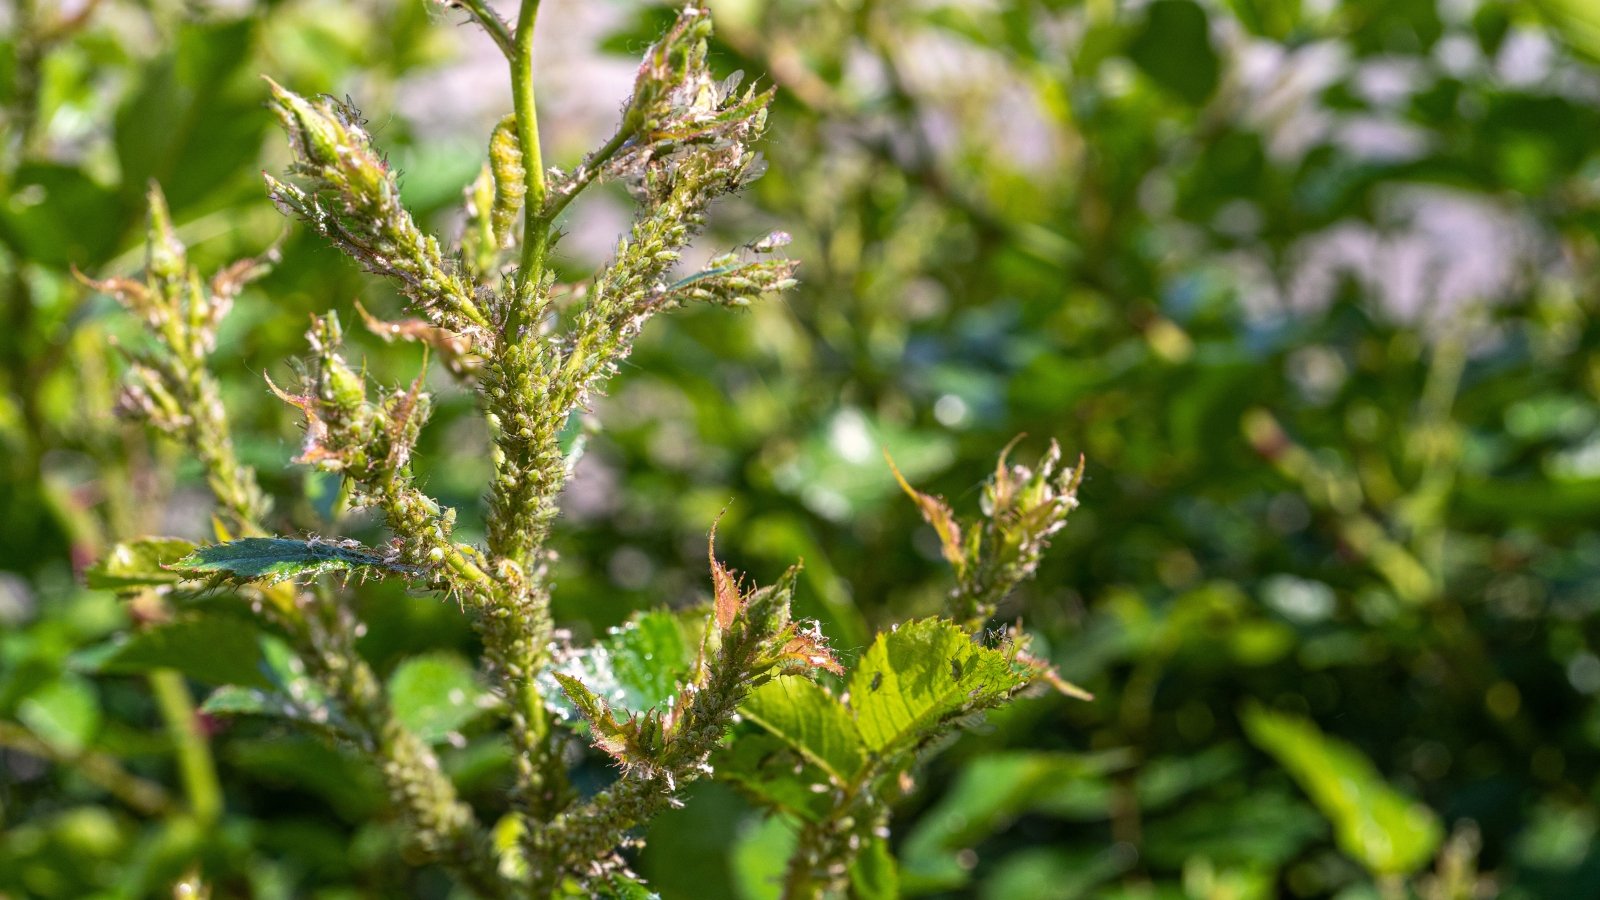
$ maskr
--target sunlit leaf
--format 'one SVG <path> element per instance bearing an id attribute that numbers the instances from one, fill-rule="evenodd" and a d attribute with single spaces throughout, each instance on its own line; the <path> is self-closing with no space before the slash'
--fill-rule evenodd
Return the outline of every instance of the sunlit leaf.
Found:
<path id="1" fill-rule="evenodd" d="M 780 676 L 752 692 L 741 708 L 741 714 L 781 738 L 826 772 L 836 785 L 846 786 L 863 766 L 865 759 L 861 742 L 850 714 L 840 701 L 826 689 L 810 680 L 799 676 Z"/>
<path id="2" fill-rule="evenodd" d="M 859 733 L 866 748 L 875 753 L 894 752 L 930 733 L 937 726 L 953 718 L 993 705 L 1027 683 L 1030 676 L 1021 672 L 1000 652 L 977 646 L 965 632 L 946 620 L 927 619 L 907 623 L 894 631 L 880 635 L 862 657 L 850 678 L 849 694 Z"/>
<path id="3" fill-rule="evenodd" d="M 1410 874 L 1430 862 L 1444 835 L 1438 818 L 1429 808 L 1389 787 L 1372 763 L 1347 743 L 1325 736 L 1311 722 L 1253 705 L 1241 713 L 1248 737 L 1262 749 L 1273 756 L 1291 775 L 1334 826 L 1339 846 L 1377 875 Z"/>

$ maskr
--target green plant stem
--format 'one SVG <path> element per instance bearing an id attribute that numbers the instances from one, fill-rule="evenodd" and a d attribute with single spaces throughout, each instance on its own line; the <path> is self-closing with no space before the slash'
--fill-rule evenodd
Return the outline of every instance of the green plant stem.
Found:
<path id="1" fill-rule="evenodd" d="M 192 696 L 180 673 L 168 668 L 151 672 L 148 678 L 161 715 L 173 740 L 181 778 L 191 813 L 201 826 L 210 826 L 217 821 L 222 811 L 223 801 L 219 780 L 208 741 L 195 710 Z"/>
<path id="2" fill-rule="evenodd" d="M 540 227 L 547 233 L 556 218 L 579 193 L 597 178 L 609 161 L 634 137 L 636 129 L 631 123 L 627 122 L 601 147 L 587 157 L 578 172 L 549 201 L 548 208 L 541 213 Z"/>
<path id="3" fill-rule="evenodd" d="M 539 0 L 522 0 L 516 28 L 511 73 L 516 130 L 527 181 L 524 215 L 525 228 L 521 253 L 521 273 L 524 291 L 536 291 L 543 272 L 544 255 L 548 245 L 548 227 L 541 225 L 547 191 L 538 132 L 533 69 L 534 36 Z"/>
<path id="4" fill-rule="evenodd" d="M 482 0 L 460 0 L 460 6 L 467 11 L 477 20 L 509 60 L 515 56 L 515 42 L 504 20 Z"/>
<path id="5" fill-rule="evenodd" d="M 442 862 L 480 897 L 497 898 L 510 895 L 491 840 L 479 823 L 471 808 L 459 799 L 452 781 L 442 770 L 431 748 L 397 720 L 389 701 L 371 668 L 362 661 L 354 644 L 355 624 L 350 612 L 324 587 L 306 617 L 305 638 L 311 649 L 304 661 L 319 683 L 341 698 L 346 716 L 358 727 L 369 751 L 375 754 L 389 794 L 408 816 L 415 845 L 428 857 Z"/>

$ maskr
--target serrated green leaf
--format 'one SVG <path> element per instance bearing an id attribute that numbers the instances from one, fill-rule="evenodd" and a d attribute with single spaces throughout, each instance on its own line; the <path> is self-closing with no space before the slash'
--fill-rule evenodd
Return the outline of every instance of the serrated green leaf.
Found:
<path id="1" fill-rule="evenodd" d="M 696 624 L 705 618 L 703 612 L 688 614 L 663 611 L 642 612 L 592 645 L 572 653 L 540 678 L 541 693 L 553 713 L 570 720 L 577 711 L 553 676 L 557 672 L 580 681 L 612 709 L 635 715 L 672 701 L 680 683 L 687 679 L 696 657 L 699 637 Z"/>
<path id="2" fill-rule="evenodd" d="M 837 786 L 846 786 L 861 769 L 865 760 L 861 740 L 849 712 L 840 701 L 823 687 L 808 679 L 796 676 L 780 676 L 753 691 L 740 710 L 744 716 L 780 738 L 822 769 Z"/>
<path id="3" fill-rule="evenodd" d="M 347 571 L 359 568 L 377 569 L 415 576 L 419 571 L 371 552 L 351 547 L 317 541 L 306 541 L 282 538 L 245 538 L 198 549 L 172 564 L 171 568 L 187 578 L 219 576 L 239 581 L 262 581 L 273 583 L 336 571 Z"/>
<path id="4" fill-rule="evenodd" d="M 115 544 L 104 558 L 87 569 L 85 574 L 87 586 L 93 589 L 118 590 L 176 583 L 181 575 L 167 567 L 196 550 L 193 542 L 178 538 L 155 537 Z"/>
<path id="5" fill-rule="evenodd" d="M 451 735 L 485 712 L 490 697 L 480 684 L 472 667 L 467 661 L 452 653 L 440 652 L 411 658 L 402 662 L 388 678 L 387 688 L 391 704 L 398 719 L 425 741 L 438 743 L 449 739 Z"/>
<path id="6" fill-rule="evenodd" d="M 1334 826 L 1338 846 L 1376 875 L 1405 875 L 1417 871 L 1432 859 L 1442 839 L 1444 829 L 1431 809 L 1391 788 L 1368 759 L 1346 743 L 1326 736 L 1313 724 L 1297 717 L 1250 705 L 1240 716 L 1251 741 L 1279 761 Z"/>
<path id="7" fill-rule="evenodd" d="M 964 714 L 991 707 L 1028 682 L 1028 674 L 1019 671 L 1001 652 L 977 646 L 963 630 L 946 620 L 928 619 L 908 623 L 894 631 L 880 635 L 862 656 L 849 681 L 849 695 L 859 733 L 865 747 L 874 753 L 895 752 L 932 733 L 939 725 Z"/>
<path id="8" fill-rule="evenodd" d="M 142 630 L 75 654 L 71 661 L 76 668 L 106 674 L 135 674 L 160 669 L 174 669 L 203 683 L 214 685 L 235 684 L 270 689 L 272 683 L 265 671 L 265 661 L 259 646 L 260 631 L 240 619 L 218 616 L 193 616 Z"/>
<path id="9" fill-rule="evenodd" d="M 97 695 L 93 685 L 86 678 L 70 673 L 64 675 L 34 691 L 21 701 L 16 710 L 16 718 L 38 737 L 62 753 L 74 755 L 86 749 L 98 731 L 102 717 Z"/>

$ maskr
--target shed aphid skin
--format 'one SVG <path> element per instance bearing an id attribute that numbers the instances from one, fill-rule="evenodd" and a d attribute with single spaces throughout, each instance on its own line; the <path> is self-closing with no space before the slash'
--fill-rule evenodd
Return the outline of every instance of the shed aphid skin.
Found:
<path id="1" fill-rule="evenodd" d="M 877 636 L 848 671 L 816 622 L 794 618 L 799 565 L 765 585 L 724 565 L 708 539 L 708 606 L 687 612 L 645 611 L 592 643 L 578 647 L 553 622 L 550 535 L 577 450 L 572 431 L 654 316 L 693 302 L 740 307 L 794 287 L 798 262 L 771 257 L 791 239 L 775 230 L 676 280 L 669 273 L 704 225 L 708 206 L 753 180 L 772 93 L 713 78 L 707 60 L 710 14 L 691 4 L 644 56 L 615 134 L 571 173 L 543 169 L 533 109 L 531 47 L 536 2 L 525 0 L 514 32 L 484 4 L 462 2 L 509 58 L 517 110 L 494 128 L 481 175 L 465 195 L 468 225 L 457 248 L 429 233 L 404 205 L 396 178 L 353 105 L 268 84 L 294 158 L 283 178 L 265 176 L 274 203 L 399 291 L 416 318 L 392 322 L 355 310 L 378 337 L 421 343 L 477 394 L 494 445 L 482 544 L 459 538 L 457 512 L 427 495 L 412 463 L 434 404 L 421 375 L 397 385 L 379 386 L 347 355 L 338 313 L 314 316 L 298 385 L 268 387 L 303 420 L 298 464 L 336 475 L 351 506 L 375 511 L 390 535 L 376 549 L 320 530 L 305 538 L 269 535 L 266 497 L 232 451 L 224 409 L 204 360 L 236 287 L 260 267 L 232 267 L 209 293 L 193 278 L 157 191 L 153 191 L 147 282 L 94 282 L 147 321 L 159 351 L 135 369 L 129 410 L 196 452 L 231 523 L 211 546 L 190 547 L 159 574 L 234 586 L 286 647 L 278 689 L 257 699 L 236 689 L 214 713 L 280 714 L 336 732 L 370 759 L 410 836 L 412 859 L 443 867 L 468 891 L 492 899 L 600 894 L 634 882 L 619 853 L 657 813 L 682 805 L 677 793 L 701 777 L 727 778 L 777 815 L 794 816 L 793 797 L 812 797 L 786 876 L 785 897 L 806 899 L 840 891 L 853 860 L 886 833 L 893 788 L 938 739 L 1054 673 L 1022 655 L 1019 631 L 985 645 L 974 640 L 997 603 L 1033 572 L 1046 540 L 1071 510 L 1080 473 L 1059 473 L 1055 445 L 1036 469 L 998 466 L 978 519 L 959 523 L 945 503 L 902 485 L 939 532 L 958 579 L 944 617 L 919 620 Z M 364 627 L 348 594 L 370 579 L 393 579 L 457 605 L 476 631 L 483 655 L 463 684 L 486 684 L 481 700 L 452 688 L 444 721 L 409 720 L 356 647 Z M 599 179 L 623 181 L 639 206 L 613 257 L 581 289 L 561 284 L 548 264 L 563 209 Z M 463 801 L 434 748 L 466 744 L 471 726 L 498 729 L 509 739 L 514 777 L 498 805 Z M 579 735 L 615 768 L 615 780 L 586 798 L 568 782 L 569 745 Z M 757 776 L 737 760 L 757 756 Z M 957 690 L 933 684 L 946 671 Z"/>

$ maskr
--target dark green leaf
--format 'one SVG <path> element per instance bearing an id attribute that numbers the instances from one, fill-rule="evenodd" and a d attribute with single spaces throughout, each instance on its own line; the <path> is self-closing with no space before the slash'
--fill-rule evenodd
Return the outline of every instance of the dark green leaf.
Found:
<path id="1" fill-rule="evenodd" d="M 101 646 L 79 652 L 72 661 L 80 668 L 107 674 L 145 673 L 157 669 L 174 669 L 203 683 L 214 685 L 232 684 L 269 689 L 274 685 L 266 673 L 258 629 L 239 619 L 221 616 L 193 616 L 144 629 Z"/>
<path id="2" fill-rule="evenodd" d="M 1211 39 L 1207 15 L 1200 5 L 1192 0 L 1157 0 L 1147 8 L 1142 29 L 1135 35 L 1127 54 L 1142 71 L 1160 86 L 1193 105 L 1199 105 L 1208 99 L 1215 90 L 1219 81 L 1220 63 Z"/>
<path id="3" fill-rule="evenodd" d="M 269 583 L 361 568 L 401 573 L 409 576 L 419 574 L 417 570 L 366 550 L 340 544 L 279 538 L 246 538 L 201 548 L 173 564 L 172 569 L 189 578 L 217 576 L 236 581 L 264 581 Z"/>

